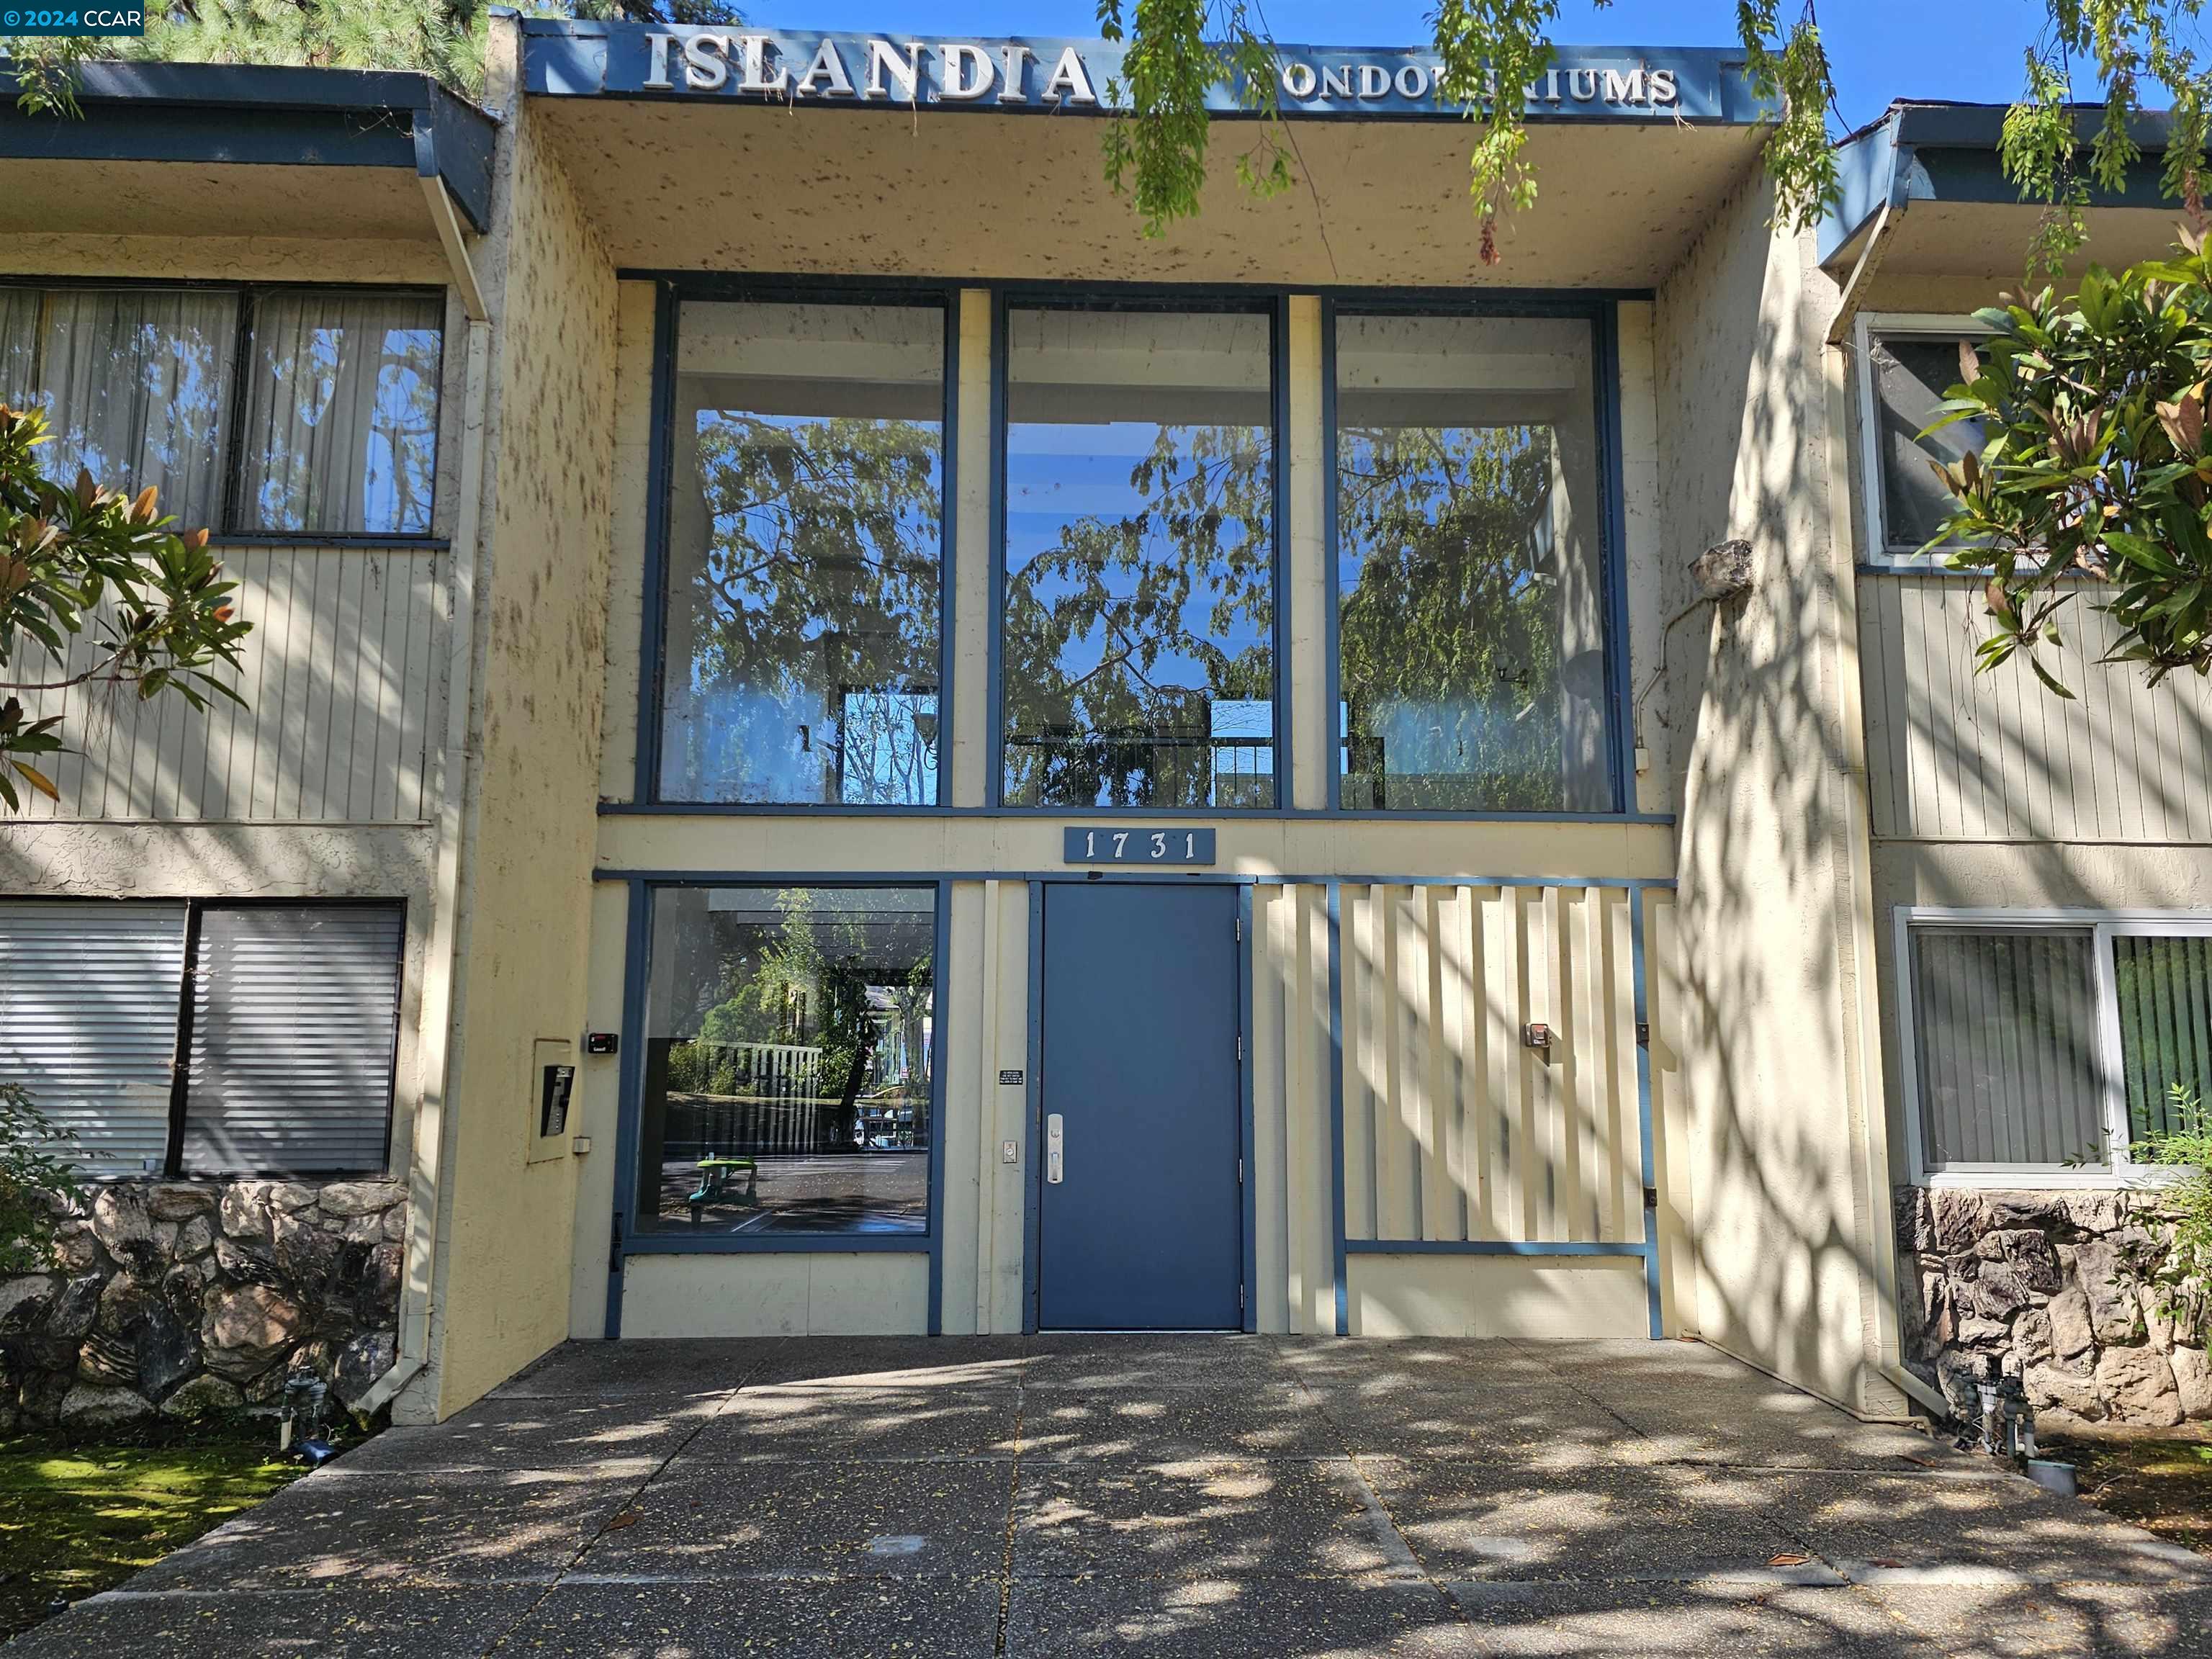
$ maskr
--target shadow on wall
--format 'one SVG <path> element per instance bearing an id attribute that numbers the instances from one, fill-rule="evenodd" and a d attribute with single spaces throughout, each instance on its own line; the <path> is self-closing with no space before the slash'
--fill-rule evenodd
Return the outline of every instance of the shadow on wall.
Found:
<path id="1" fill-rule="evenodd" d="M 1876 1343 L 1876 1255 L 1889 1241 L 1863 1212 L 1865 1127 L 1852 1123 L 1848 1077 L 1847 754 L 1838 719 L 1838 562 L 1831 556 L 1824 341 L 1836 297 L 1806 240 L 1764 229 L 1771 199 L 1763 181 L 1738 195 L 1658 294 L 1656 310 L 1664 518 L 1671 544 L 1662 610 L 1670 614 L 1694 595 L 1687 567 L 1711 543 L 1742 537 L 1753 546 L 1753 592 L 1716 606 L 1705 660 L 1684 652 L 1660 715 L 1693 732 L 1675 792 L 1680 814 L 1680 1034 L 1691 1109 L 1699 1274 L 1695 1323 L 1711 1339 L 1840 1400 L 1865 1399 Z"/>

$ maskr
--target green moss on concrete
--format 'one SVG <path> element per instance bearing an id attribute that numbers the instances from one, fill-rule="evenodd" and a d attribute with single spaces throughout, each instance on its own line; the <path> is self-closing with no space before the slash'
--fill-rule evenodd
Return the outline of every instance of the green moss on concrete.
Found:
<path id="1" fill-rule="evenodd" d="M 0 1439 L 0 1640 L 40 1620 L 58 1595 L 73 1601 L 114 1585 L 222 1522 L 253 1505 L 304 1472 L 300 1465 L 273 1461 L 273 1429 L 254 1434 L 197 1435 L 125 1443 L 40 1436 Z"/>

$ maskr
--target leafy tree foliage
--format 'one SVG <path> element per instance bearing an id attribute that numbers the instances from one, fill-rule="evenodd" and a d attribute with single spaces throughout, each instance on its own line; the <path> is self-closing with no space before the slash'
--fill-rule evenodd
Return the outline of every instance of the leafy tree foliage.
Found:
<path id="1" fill-rule="evenodd" d="M 734 1095 L 743 1091 L 734 1051 L 750 1044 L 799 1044 L 817 1049 L 819 1068 L 811 1083 L 817 1097 L 836 1103 L 823 1123 L 824 1148 L 849 1149 L 854 1144 L 859 1099 L 890 1024 L 905 1072 L 886 1081 L 911 1098 L 923 1084 L 915 1073 L 933 983 L 933 958 L 926 947 L 910 962 L 889 960 L 867 922 L 851 915 L 823 915 L 814 890 L 792 889 L 776 894 L 779 924 L 736 929 L 726 940 L 713 993 L 720 999 L 701 1013 L 697 1038 L 672 1045 L 668 1060 L 671 1087 L 702 1093 Z M 878 992 L 889 1006 L 877 1007 Z"/>
<path id="2" fill-rule="evenodd" d="M 1018 803 L 1200 805 L 1214 804 L 1213 704 L 1273 698 L 1273 514 L 1272 450 L 1266 428 L 1241 425 L 1163 424 L 1129 477 L 1134 507 L 1118 516 L 1088 514 L 1064 525 L 1054 542 L 1007 569 L 1002 640 L 1008 799 Z"/>
<path id="3" fill-rule="evenodd" d="M 2051 690 L 2071 696 L 2045 658 L 2063 647 L 2064 609 L 2086 592 L 2118 625 L 2109 659 L 2142 663 L 2154 683 L 2179 668 L 2212 673 L 2212 452 L 2207 449 L 2206 401 L 2212 374 L 2212 251 L 2187 232 L 2175 258 L 2142 263 L 2115 276 L 2093 266 L 2073 296 L 2059 298 L 2053 289 L 1976 314 L 1993 332 L 1978 345 L 1961 345 L 1960 382 L 1952 387 L 1937 424 L 1978 422 L 1984 441 L 1954 465 L 1936 465 L 1957 504 L 1938 534 L 1957 568 L 1988 568 L 1987 607 L 1995 626 L 1978 653 L 1984 670 L 2021 655 Z"/>
<path id="4" fill-rule="evenodd" d="M 2150 89 L 2172 106 L 2165 179 L 2169 193 L 2196 207 L 2204 166 L 2206 93 L 2212 74 L 2185 42 L 2204 0 L 2044 0 L 2047 27 L 2027 56 L 2023 92 L 2004 125 L 2002 159 L 2010 179 L 2051 206 L 2034 246 L 2037 257 L 2051 261 L 2080 245 L 2091 184 L 2117 188 L 2139 153 L 2129 125 Z M 1198 212 L 1208 134 L 1203 84 L 1228 76 L 1244 86 L 1247 103 L 1273 110 L 1273 41 L 1240 0 L 1210 6 L 1196 0 L 1101 0 L 1100 21 L 1111 39 L 1128 27 L 1132 54 L 1130 131 L 1117 122 L 1105 139 L 1109 178 L 1128 191 L 1149 234 Z M 1522 89 L 1540 78 L 1553 58 L 1550 33 L 1562 13 L 1559 0 L 1440 0 L 1433 19 L 1441 95 L 1461 105 L 1479 129 L 1471 149 L 1470 194 L 1485 226 L 1485 258 L 1497 258 L 1494 229 L 1501 216 L 1534 202 L 1539 184 L 1528 155 Z M 1779 221 L 1802 228 L 1815 220 L 1838 185 L 1826 119 L 1833 100 L 1832 78 L 1814 0 L 1790 15 L 1780 0 L 1737 0 L 1735 20 L 1753 85 L 1781 106 L 1765 147 Z M 2084 157 L 2070 103 L 2095 92 L 2106 112 Z M 1255 175 L 1266 189 L 1282 188 L 1288 173 L 1273 166 Z"/>
<path id="5" fill-rule="evenodd" d="M 90 58 L 119 55 L 161 60 L 416 70 L 429 74 L 466 94 L 482 91 L 488 0 L 170 0 L 150 6 L 143 39 L 76 37 L 20 38 L 9 41 L 22 82 L 18 99 L 27 109 L 75 111 L 71 75 L 76 65 Z M 522 8 L 535 15 L 678 24 L 732 24 L 742 19 L 727 0 L 580 0 L 565 6 L 539 2 Z"/>
<path id="6" fill-rule="evenodd" d="M 1358 804 L 1461 810 L 1555 810 L 1560 805 L 1559 631 L 1556 586 L 1537 532 L 1553 492 L 1554 435 L 1543 427 L 1460 428 L 1346 428 L 1339 438 L 1339 535 L 1345 558 L 1358 561 L 1358 576 L 1345 591 L 1340 620 L 1340 692 L 1347 708 L 1349 774 L 1393 796 Z M 1441 777 L 1425 780 L 1385 755 L 1382 719 L 1392 706 L 1418 708 L 1432 730 L 1425 750 Z"/>
<path id="7" fill-rule="evenodd" d="M 787 799 L 790 780 L 770 776 L 797 724 L 819 723 L 823 769 L 862 804 L 927 803 L 934 746 L 915 743 L 904 698 L 933 694 L 939 672 L 939 568 L 942 544 L 942 431 L 933 422 L 854 416 L 786 418 L 714 410 L 697 416 L 696 462 L 708 536 L 701 562 L 678 573 L 679 637 L 690 640 L 689 684 L 726 711 L 711 732 L 690 726 L 690 750 L 671 757 L 685 779 L 716 799 Z"/>
<path id="8" fill-rule="evenodd" d="M 43 1271 L 52 1266 L 52 1241 L 58 1217 L 80 1201 L 82 1195 L 64 1153 L 74 1137 L 44 1115 L 20 1085 L 0 1081 L 0 1275 Z"/>
<path id="9" fill-rule="evenodd" d="M 217 696 L 240 700 L 218 670 L 237 668 L 250 624 L 235 615 L 234 588 L 208 550 L 205 529 L 179 534 L 158 511 L 156 491 L 150 485 L 133 498 L 101 487 L 84 471 L 68 488 L 40 476 L 35 451 L 48 435 L 44 413 L 0 409 L 0 805 L 20 810 L 19 784 L 52 797 L 56 787 L 35 762 L 62 749 L 58 717 L 31 720 L 15 693 L 100 686 L 145 701 L 172 691 L 198 710 Z M 71 653 L 82 637 L 91 641 L 88 656 Z"/>

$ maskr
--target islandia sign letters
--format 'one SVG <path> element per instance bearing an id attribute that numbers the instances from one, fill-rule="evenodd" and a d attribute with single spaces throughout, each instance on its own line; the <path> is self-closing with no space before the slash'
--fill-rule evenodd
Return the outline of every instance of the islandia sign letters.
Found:
<path id="1" fill-rule="evenodd" d="M 1004 112 L 1112 113 L 1125 108 L 1122 46 L 1107 41 L 1038 38 L 992 40 L 801 33 L 763 29 L 613 24 L 593 34 L 575 33 L 536 40 L 528 58 L 529 91 L 540 94 L 731 99 L 791 104 L 987 108 Z M 1740 121 L 1757 118 L 1759 103 L 1743 77 L 1741 57 L 1713 49 L 1565 48 L 1523 94 L 1531 118 Z M 1278 48 L 1274 95 L 1286 117 L 1394 116 L 1460 118 L 1464 105 L 1439 88 L 1434 55 L 1397 49 L 1285 47 Z M 1209 107 L 1228 115 L 1252 108 L 1240 87 L 1225 78 L 1210 91 Z"/>

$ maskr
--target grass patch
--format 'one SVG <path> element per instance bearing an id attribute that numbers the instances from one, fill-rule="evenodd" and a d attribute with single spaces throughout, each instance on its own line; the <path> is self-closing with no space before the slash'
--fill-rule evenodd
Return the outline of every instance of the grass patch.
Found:
<path id="1" fill-rule="evenodd" d="M 2212 1554 L 2212 1427 L 2192 1425 L 2174 1431 L 2111 1430 L 2045 1437 L 2045 1455 L 2075 1464 L 2081 1494 L 2102 1510 L 2141 1526 L 2170 1541 Z"/>
<path id="2" fill-rule="evenodd" d="M 74 1601 L 112 1586 L 229 1517 L 252 1506 L 306 1471 L 301 1464 L 273 1461 L 273 1431 L 215 1433 L 203 1431 L 121 1443 L 33 1435 L 0 1441 L 0 1640 L 40 1621 L 58 1595 Z"/>

